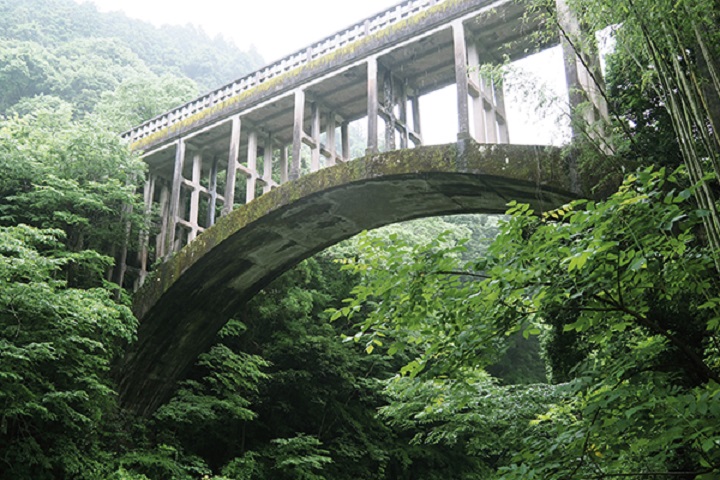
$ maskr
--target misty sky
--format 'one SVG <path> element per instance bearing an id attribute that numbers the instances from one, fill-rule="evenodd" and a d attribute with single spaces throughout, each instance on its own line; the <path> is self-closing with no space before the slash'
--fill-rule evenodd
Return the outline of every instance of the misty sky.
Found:
<path id="1" fill-rule="evenodd" d="M 234 41 L 239 48 L 246 49 L 253 44 L 266 61 L 270 62 L 304 47 L 343 28 L 400 3 L 395 0 L 364 0 L 360 1 L 316 0 L 293 1 L 289 0 L 234 0 L 75 0 L 94 3 L 102 11 L 121 11 L 130 17 L 148 21 L 156 25 L 169 24 L 184 25 L 190 23 L 201 26 L 209 35 L 214 36 L 220 33 L 225 37 Z"/>

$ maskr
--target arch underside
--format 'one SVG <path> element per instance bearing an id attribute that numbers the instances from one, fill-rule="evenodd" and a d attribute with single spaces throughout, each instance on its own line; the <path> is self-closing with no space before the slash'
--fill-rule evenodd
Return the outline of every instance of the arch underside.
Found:
<path id="1" fill-rule="evenodd" d="M 170 397 L 177 382 L 200 354 L 211 346 L 219 329 L 238 308 L 274 279 L 304 259 L 327 247 L 362 231 L 414 218 L 463 213 L 504 213 L 510 200 L 528 203 L 538 212 L 561 206 L 574 197 L 564 163 L 557 149 L 538 147 L 502 145 L 486 146 L 467 141 L 456 144 L 397 151 L 366 157 L 325 169 L 285 184 L 228 215 L 161 266 L 136 295 L 133 308 L 140 321 L 137 341 L 117 368 L 121 404 L 131 412 L 147 416 Z"/>

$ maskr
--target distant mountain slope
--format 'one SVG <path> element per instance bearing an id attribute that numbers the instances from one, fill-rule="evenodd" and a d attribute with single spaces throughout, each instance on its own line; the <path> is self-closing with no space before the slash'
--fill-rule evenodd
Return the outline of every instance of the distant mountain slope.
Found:
<path id="1" fill-rule="evenodd" d="M 192 26 L 169 26 L 158 28 L 146 22 L 131 19 L 123 14 L 98 12 L 95 6 L 89 3 L 79 4 L 72 0 L 0 0 L 0 45 L 10 40 L 36 43 L 51 51 L 66 43 L 86 39 L 117 39 L 121 45 L 133 52 L 156 74 L 171 74 L 185 76 L 195 81 L 201 90 L 209 90 L 237 78 L 262 66 L 263 60 L 256 51 L 243 51 L 220 37 L 212 39 L 202 31 Z"/>

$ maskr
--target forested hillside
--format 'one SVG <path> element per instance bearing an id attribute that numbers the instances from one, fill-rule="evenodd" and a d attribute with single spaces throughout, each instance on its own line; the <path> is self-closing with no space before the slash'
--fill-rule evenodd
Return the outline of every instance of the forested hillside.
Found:
<path id="1" fill-rule="evenodd" d="M 259 59 L 188 28 L 157 28 L 68 0 L 0 0 L 0 480 L 90 479 L 125 480 L 297 480 L 486 480 L 665 479 L 712 480 L 720 478 L 720 223 L 717 206 L 720 145 L 718 3 L 714 0 L 569 1 L 590 33 L 613 24 L 617 48 L 607 61 L 606 90 L 612 119 L 600 125 L 586 125 L 581 107 L 574 117 L 575 139 L 566 149 L 584 181 L 586 198 L 544 214 L 511 202 L 505 217 L 466 216 L 417 220 L 366 233 L 328 249 L 287 272 L 235 313 L 211 349 L 203 354 L 170 401 L 149 418 L 132 417 L 118 407 L 112 367 L 136 334 L 129 293 L 114 283 L 123 251 L 134 248 L 145 222 L 138 186 L 143 184 L 144 165 L 120 140 L 117 133 L 205 90 L 248 72 Z M 546 15 L 547 35 L 558 36 L 553 1 L 536 0 L 527 7 Z M 570 41 L 577 48 L 595 39 L 594 34 Z"/>
<path id="2" fill-rule="evenodd" d="M 78 3 L 72 0 L 4 0 L 0 5 L 0 83 L 3 87 L 0 110 L 4 112 L 21 100 L 41 95 L 53 95 L 72 103 L 78 112 L 89 112 L 96 106 L 105 92 L 111 92 L 123 85 L 131 85 L 136 96 L 143 95 L 138 90 L 138 82 L 143 82 L 148 88 L 169 77 L 192 80 L 196 86 L 184 85 L 184 98 L 212 89 L 252 71 L 262 65 L 263 61 L 255 51 L 243 52 L 220 37 L 211 39 L 203 32 L 192 26 L 168 26 L 157 28 L 145 22 L 131 19 L 120 13 L 101 13 L 90 3 Z M 157 88 L 153 93 L 157 95 L 162 89 Z"/>

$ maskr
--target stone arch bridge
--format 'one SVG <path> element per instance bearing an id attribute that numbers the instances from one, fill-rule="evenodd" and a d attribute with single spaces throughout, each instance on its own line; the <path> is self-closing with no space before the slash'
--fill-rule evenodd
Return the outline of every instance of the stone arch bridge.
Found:
<path id="1" fill-rule="evenodd" d="M 136 255 L 124 255 L 117 281 L 136 284 L 133 310 L 140 322 L 137 340 L 116 367 L 121 404 L 134 413 L 148 415 L 170 397 L 175 385 L 199 354 L 208 348 L 231 312 L 288 268 L 328 246 L 367 229 L 418 217 L 459 213 L 502 213 L 510 199 L 530 203 L 538 211 L 556 207 L 572 198 L 577 189 L 573 166 L 555 148 L 511 145 L 501 83 L 480 77 L 479 64 L 500 62 L 505 56 L 516 60 L 545 46 L 533 43 L 531 34 L 543 27 L 540 18 L 526 17 L 524 7 L 515 0 L 408 0 L 349 27 L 298 52 L 149 121 L 123 135 L 141 153 L 149 168 L 144 194 L 148 223 Z M 457 89 L 457 112 L 457 143 L 423 147 L 419 97 L 454 83 Z M 565 41 L 565 62 L 571 105 L 590 100 L 589 115 L 604 116 L 606 110 L 591 79 L 599 79 L 596 57 L 577 52 Z M 349 123 L 358 120 L 364 121 L 368 132 L 363 157 L 350 161 Z M 580 33 L 576 23 L 558 0 L 565 36 Z M 151 263 L 159 266 L 148 276 Z"/>

